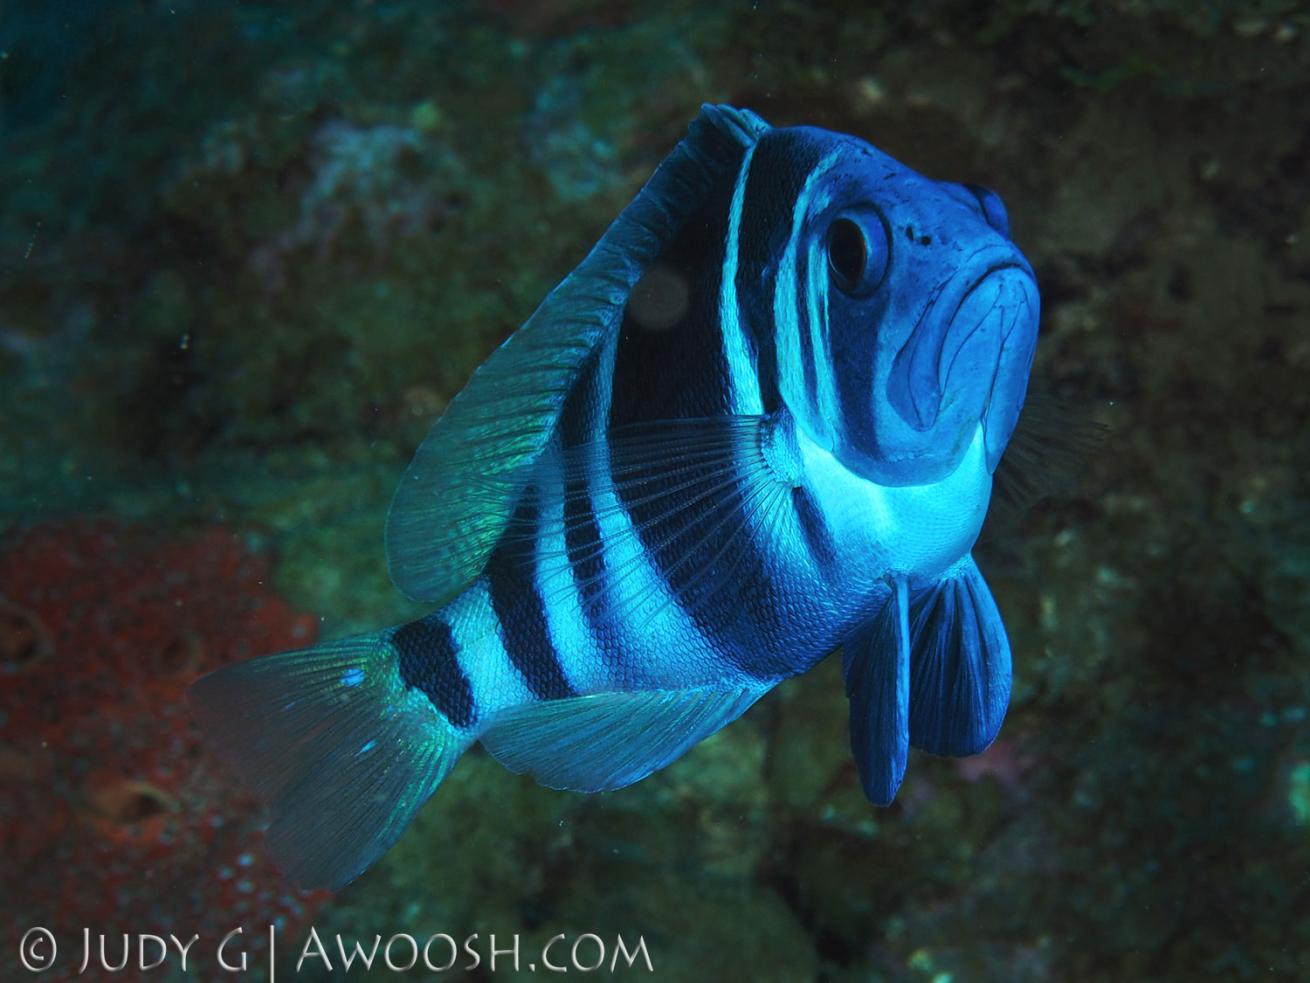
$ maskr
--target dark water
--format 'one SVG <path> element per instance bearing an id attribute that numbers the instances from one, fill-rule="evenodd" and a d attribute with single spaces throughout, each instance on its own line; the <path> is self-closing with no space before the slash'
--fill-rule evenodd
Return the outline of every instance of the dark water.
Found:
<path id="1" fill-rule="evenodd" d="M 48 927 L 60 950 L 50 979 L 71 978 L 82 959 L 82 928 L 110 934 L 109 962 L 121 960 L 122 933 L 192 936 L 191 973 L 216 980 L 215 949 L 239 925 L 226 957 L 263 979 L 271 924 L 285 980 L 315 925 L 335 971 L 311 954 L 299 979 L 342 975 L 336 941 L 410 935 L 444 966 L 451 940 L 479 937 L 442 978 L 524 978 L 554 935 L 553 963 L 611 966 L 618 942 L 644 946 L 659 978 L 791 980 L 1290 979 L 1310 976 L 1310 136 L 1310 14 L 1292 2 L 930 3 L 913 14 L 858 5 L 554 2 L 10 3 L 0 5 L 0 827 L 0 979 L 24 979 L 18 943 L 33 926 Z M 259 809 L 199 747 L 180 695 L 190 678 L 224 662 L 413 616 L 386 579 L 380 533 L 392 486 L 427 427 L 476 365 L 582 255 L 707 100 L 752 107 L 774 123 L 813 123 L 862 136 L 924 173 L 998 188 L 1044 292 L 1035 376 L 1112 428 L 1076 491 L 1040 504 L 979 550 L 1015 644 L 1015 695 L 1000 741 L 983 757 L 955 762 L 915 753 L 896 805 L 871 809 L 850 763 L 841 672 L 834 659 L 787 685 L 679 763 L 627 791 L 589 798 L 542 790 L 472 751 L 395 849 L 338 896 L 296 894 L 263 856 Z M 153 979 L 181 977 L 176 949 Z"/>

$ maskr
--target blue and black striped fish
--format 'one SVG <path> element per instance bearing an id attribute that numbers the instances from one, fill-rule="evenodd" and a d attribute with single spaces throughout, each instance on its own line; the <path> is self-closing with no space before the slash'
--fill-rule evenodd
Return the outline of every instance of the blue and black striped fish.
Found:
<path id="1" fill-rule="evenodd" d="M 752 112 L 709 106 L 579 266 L 475 373 L 420 446 L 395 495 L 385 530 L 390 574 L 406 596 L 433 604 L 433 614 L 403 626 L 225 668 L 195 684 L 191 699 L 202 726 L 273 809 L 270 845 L 287 872 L 305 884 L 339 886 L 357 875 L 391 845 L 467 748 L 478 741 L 505 766 L 555 788 L 595 792 L 640 781 L 743 713 L 772 687 L 842 647 L 854 753 L 867 797 L 883 805 L 896 795 L 911 745 L 946 756 L 978 753 L 994 739 L 1009 703 L 1011 653 L 994 601 L 970 554 L 989 502 L 993 475 L 1021 410 L 1036 338 L 1038 295 L 1031 267 L 1011 240 L 1002 202 L 986 189 L 926 179 L 861 140 L 813 128 L 772 128 Z"/>

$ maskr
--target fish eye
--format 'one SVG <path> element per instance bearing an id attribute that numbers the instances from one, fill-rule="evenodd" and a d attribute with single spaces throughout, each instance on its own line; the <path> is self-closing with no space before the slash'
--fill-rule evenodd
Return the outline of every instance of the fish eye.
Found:
<path id="1" fill-rule="evenodd" d="M 854 294 L 875 286 L 881 281 L 886 265 L 886 231 L 879 222 L 875 237 L 871 237 L 867 231 L 865 222 L 854 216 L 841 216 L 834 220 L 829 227 L 826 239 L 826 248 L 830 274 L 833 282 L 843 293 Z"/>
<path id="2" fill-rule="evenodd" d="M 972 193 L 978 201 L 984 218 L 991 227 L 1008 239 L 1010 235 L 1010 228 L 1007 210 L 999 195 L 989 189 L 978 185 L 967 184 L 963 186 Z"/>

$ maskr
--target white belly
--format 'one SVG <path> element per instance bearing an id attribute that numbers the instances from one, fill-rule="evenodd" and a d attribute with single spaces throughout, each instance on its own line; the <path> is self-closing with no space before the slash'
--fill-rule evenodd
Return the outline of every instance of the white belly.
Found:
<path id="1" fill-rule="evenodd" d="M 989 502 L 992 478 L 986 467 L 983 432 L 980 424 L 960 464 L 948 477 L 929 485 L 884 487 L 852 473 L 798 429 L 796 437 L 802 463 L 802 483 L 814 498 L 831 529 L 839 555 L 839 564 L 854 590 L 865 590 L 893 574 L 908 576 L 912 583 L 935 579 L 970 550 L 981 527 Z"/>

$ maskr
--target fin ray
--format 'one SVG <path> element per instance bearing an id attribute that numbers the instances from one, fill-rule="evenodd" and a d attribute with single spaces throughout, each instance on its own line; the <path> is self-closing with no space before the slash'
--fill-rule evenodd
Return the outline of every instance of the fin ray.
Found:
<path id="1" fill-rule="evenodd" d="M 1076 494 L 1087 465 L 1100 451 L 1108 436 L 1108 428 L 1092 418 L 1088 410 L 1071 400 L 1057 395 L 1048 384 L 1031 383 L 1016 425 L 994 474 L 994 488 L 983 539 L 993 538 L 997 532 L 1015 524 L 1034 505 L 1047 498 L 1066 498 Z"/>
<path id="2" fill-rule="evenodd" d="M 274 859 L 287 875 L 306 887 L 343 887 L 389 849 L 472 740 L 447 724 L 420 694 L 405 691 L 383 638 L 373 634 L 329 643 L 315 648 L 272 655 L 225 667 L 196 681 L 187 693 L 193 713 L 214 750 L 231 761 L 246 784 L 270 807 L 272 819 L 266 842 Z"/>
<path id="3" fill-rule="evenodd" d="M 904 777 L 909 749 L 910 638 L 908 589 L 903 578 L 896 578 L 891 595 L 874 618 L 858 629 L 843 645 L 843 670 L 850 707 L 850 739 L 862 786 L 869 801 L 883 807 L 893 801 Z"/>
<path id="4" fill-rule="evenodd" d="M 500 713 L 481 736 L 482 743 L 499 762 L 513 772 L 531 774 L 542 786 L 588 793 L 625 787 L 672 763 L 694 745 L 739 717 L 771 687 L 766 684 L 729 689 L 653 690 L 595 694 L 527 704 Z"/>
<path id="5" fill-rule="evenodd" d="M 585 603 L 607 606 L 608 616 L 639 630 L 676 602 L 695 619 L 719 603 L 757 547 L 755 536 L 766 537 L 790 488 L 773 474 L 761 449 L 769 439 L 774 420 L 761 416 L 727 416 L 720 418 L 670 421 L 642 428 L 641 434 L 613 433 L 607 438 L 609 467 L 589 443 L 564 451 L 562 487 L 579 489 L 590 501 L 580 515 L 560 508 L 536 532 L 555 542 L 571 543 L 575 558 L 605 558 L 604 570 L 594 575 L 593 582 L 604 578 L 610 589 L 602 597 L 589 597 Z M 539 549 L 541 581 L 547 590 L 573 590 L 569 549 Z M 641 571 L 646 564 L 659 562 L 661 576 L 647 583 Z M 665 595 L 652 606 L 652 591 Z M 681 452 L 687 445 L 699 448 L 688 455 Z"/>
<path id="6" fill-rule="evenodd" d="M 780 506 L 787 501 L 791 486 L 779 479 L 761 448 L 772 441 L 773 418 L 759 415 L 660 421 L 636 428 L 611 431 L 610 437 L 562 450 L 554 444 L 534 470 L 533 486 L 539 507 L 527 516 L 512 516 L 499 541 L 511 563 L 529 564 L 545 609 L 577 601 L 586 617 L 621 625 L 638 634 L 675 603 L 691 618 L 714 618 L 714 606 L 726 603 L 724 591 L 741 586 L 739 574 L 767 545 Z M 699 437 L 704 437 L 703 452 L 679 457 L 680 449 Z M 629 512 L 635 502 L 648 508 L 639 519 Z M 463 645 L 476 646 L 482 635 L 468 635 Z M 611 480 L 611 470 L 624 476 Z M 659 553 L 659 569 L 651 569 Z"/>
<path id="7" fill-rule="evenodd" d="M 999 731 L 1008 706 L 1012 677 L 1011 651 L 1002 621 L 991 592 L 972 558 L 968 557 L 936 585 L 917 593 L 911 604 L 913 647 L 910 668 L 909 737 L 913 746 L 938 755 L 961 756 L 979 753 L 992 743 Z"/>

